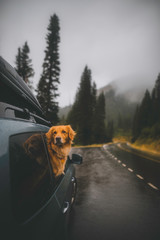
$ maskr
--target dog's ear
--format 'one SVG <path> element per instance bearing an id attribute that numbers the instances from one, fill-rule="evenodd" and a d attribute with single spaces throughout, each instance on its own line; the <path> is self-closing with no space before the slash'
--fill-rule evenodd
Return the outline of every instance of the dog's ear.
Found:
<path id="1" fill-rule="evenodd" d="M 70 125 L 68 125 L 67 128 L 68 128 L 69 138 L 72 142 L 74 138 L 74 137 L 76 134 L 74 130 L 72 129 Z"/>
<path id="2" fill-rule="evenodd" d="M 53 135 L 54 127 L 51 127 L 47 133 L 45 134 L 47 139 L 47 142 L 50 143 L 53 141 Z"/>

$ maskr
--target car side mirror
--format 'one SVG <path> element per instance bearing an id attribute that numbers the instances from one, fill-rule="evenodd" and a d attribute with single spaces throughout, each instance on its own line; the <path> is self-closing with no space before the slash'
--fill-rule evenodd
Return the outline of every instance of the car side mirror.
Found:
<path id="1" fill-rule="evenodd" d="M 72 154 L 72 157 L 71 162 L 74 164 L 78 164 L 78 165 L 82 164 L 83 160 L 82 156 L 78 154 Z"/>

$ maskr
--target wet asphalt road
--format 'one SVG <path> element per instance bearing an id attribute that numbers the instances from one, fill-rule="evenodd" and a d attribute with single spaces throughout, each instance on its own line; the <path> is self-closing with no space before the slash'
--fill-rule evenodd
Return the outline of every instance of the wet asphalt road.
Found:
<path id="1" fill-rule="evenodd" d="M 83 157 L 83 164 L 76 167 L 76 174 L 78 182 L 78 190 L 75 205 L 72 211 L 69 226 L 69 239 L 72 240 L 128 240 L 160 240 L 160 225 L 159 221 L 160 215 L 160 190 L 153 189 L 153 186 L 157 186 L 159 189 L 159 183 L 157 178 L 160 174 L 160 164 L 155 163 L 119 149 L 116 145 L 109 145 L 104 148 L 74 148 L 72 152 L 81 154 Z M 151 183 L 154 185 L 152 186 L 147 183 Z"/>

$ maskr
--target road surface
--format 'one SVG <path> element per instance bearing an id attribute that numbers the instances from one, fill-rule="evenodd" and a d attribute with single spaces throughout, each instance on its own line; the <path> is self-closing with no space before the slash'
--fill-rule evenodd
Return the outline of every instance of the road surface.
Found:
<path id="1" fill-rule="evenodd" d="M 114 145 L 107 145 L 102 148 L 73 148 L 72 152 L 81 154 L 83 157 L 83 164 L 76 167 L 76 174 L 78 181 L 78 189 L 76 201 L 71 216 L 69 227 L 69 240 L 154 240 L 160 240 L 160 224 L 159 220 L 160 216 L 160 164 L 125 151 Z"/>

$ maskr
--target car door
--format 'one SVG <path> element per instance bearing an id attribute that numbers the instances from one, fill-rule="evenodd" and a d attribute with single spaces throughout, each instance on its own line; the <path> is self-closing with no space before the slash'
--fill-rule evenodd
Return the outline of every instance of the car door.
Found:
<path id="1" fill-rule="evenodd" d="M 42 132 L 27 133 L 17 134 L 10 137 L 10 165 L 11 187 L 11 194 L 12 208 L 14 220 L 12 227 L 11 235 L 17 237 L 17 239 L 60 239 L 60 236 L 65 234 L 64 229 L 65 216 L 67 211 L 69 208 L 69 197 L 67 194 L 71 180 L 72 171 L 68 170 L 65 175 L 55 179 L 51 168 L 43 136 Z"/>

